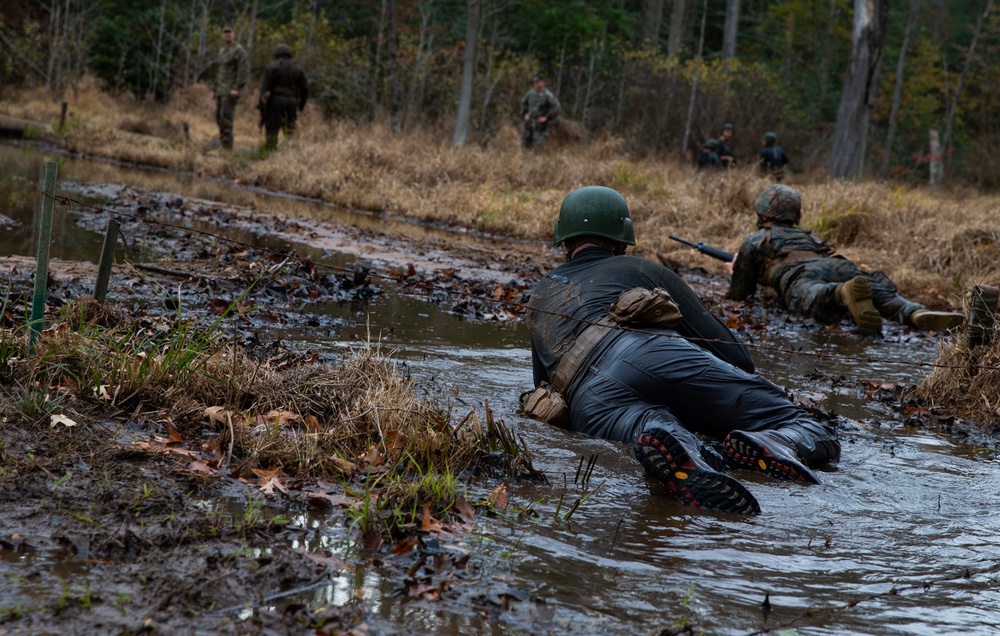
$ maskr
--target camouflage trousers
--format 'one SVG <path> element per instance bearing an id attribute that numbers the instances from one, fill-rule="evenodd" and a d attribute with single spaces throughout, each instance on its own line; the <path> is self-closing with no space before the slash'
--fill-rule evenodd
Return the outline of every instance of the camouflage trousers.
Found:
<path id="1" fill-rule="evenodd" d="M 912 312 L 927 307 L 899 295 L 895 285 L 882 271 L 864 272 L 848 259 L 836 256 L 827 258 L 813 259 L 796 263 L 780 272 L 776 278 L 776 287 L 786 307 L 794 312 L 806 315 L 822 322 L 830 323 L 835 322 L 845 315 L 846 309 L 837 300 L 835 291 L 838 285 L 860 275 L 867 277 L 871 287 L 873 304 L 882 316 L 893 321 L 906 324 Z"/>
<path id="2" fill-rule="evenodd" d="M 522 144 L 524 148 L 532 148 L 538 151 L 542 150 L 545 144 L 548 133 L 548 122 L 540 124 L 530 120 L 524 123 L 524 131 L 522 139 Z"/>
<path id="3" fill-rule="evenodd" d="M 266 142 L 265 148 L 272 150 L 277 147 L 279 130 L 283 130 L 286 137 L 293 135 L 296 125 L 298 110 L 298 98 L 284 95 L 272 95 L 268 100 L 265 120 Z"/>
<path id="4" fill-rule="evenodd" d="M 237 99 L 232 98 L 227 95 L 223 95 L 216 98 L 217 104 L 216 118 L 220 133 L 220 141 L 223 148 L 228 149 L 232 149 L 233 145 L 233 129 Z"/>

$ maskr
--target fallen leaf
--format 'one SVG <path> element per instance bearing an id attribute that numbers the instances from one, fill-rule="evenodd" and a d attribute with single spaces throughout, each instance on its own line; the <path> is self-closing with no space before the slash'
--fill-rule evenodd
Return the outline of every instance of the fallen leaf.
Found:
<path id="1" fill-rule="evenodd" d="M 68 427 L 76 426 L 77 422 L 61 414 L 52 414 L 50 417 L 50 427 L 54 427 L 58 425 L 58 424 L 62 424 Z"/>
<path id="2" fill-rule="evenodd" d="M 507 508 L 509 502 L 509 498 L 505 486 L 505 484 L 501 483 L 491 493 L 488 500 L 490 504 L 494 507 L 502 510 Z"/>
<path id="3" fill-rule="evenodd" d="M 472 508 L 466 500 L 463 494 L 459 493 L 455 501 L 454 506 L 455 509 L 462 521 L 468 524 L 473 524 L 475 521 L 475 514 Z"/>
<path id="4" fill-rule="evenodd" d="M 287 494 L 287 489 L 278 478 L 272 477 L 259 487 L 260 490 L 266 494 L 273 495 L 275 490 L 276 489 L 285 494 Z"/>
<path id="5" fill-rule="evenodd" d="M 314 433 L 318 433 L 320 430 L 320 426 L 318 420 L 315 416 L 311 414 L 307 414 L 304 419 L 305 424 L 307 432 Z"/>
<path id="6" fill-rule="evenodd" d="M 164 426 L 169 436 L 168 444 L 175 444 L 183 442 L 184 439 L 174 426 L 171 419 L 168 416 L 164 421 Z"/>
<path id="7" fill-rule="evenodd" d="M 221 424 L 228 425 L 231 420 L 232 413 L 221 406 L 210 406 L 205 409 L 204 415 L 208 417 L 211 425 Z"/>
<path id="8" fill-rule="evenodd" d="M 443 530 L 443 525 L 431 516 L 430 505 L 425 505 L 420 528 L 422 531 L 431 532 L 437 532 Z"/>
<path id="9" fill-rule="evenodd" d="M 338 469 L 348 475 L 354 474 L 357 470 L 357 466 L 353 463 L 343 459 L 335 455 L 331 455 L 328 459 Z"/>
<path id="10" fill-rule="evenodd" d="M 201 472 L 212 476 L 218 475 L 218 471 L 209 466 L 208 462 L 204 460 L 194 460 L 188 467 L 189 469 L 197 472 Z"/>
<path id="11" fill-rule="evenodd" d="M 315 507 L 327 509 L 332 509 L 338 507 L 350 508 L 354 503 L 353 499 L 344 494 L 329 494 L 310 491 L 306 495 L 306 499 L 309 504 Z"/>

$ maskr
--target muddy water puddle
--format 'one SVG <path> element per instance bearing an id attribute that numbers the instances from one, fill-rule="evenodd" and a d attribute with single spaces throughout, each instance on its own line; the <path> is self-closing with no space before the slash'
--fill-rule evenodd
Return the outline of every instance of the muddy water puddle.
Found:
<path id="1" fill-rule="evenodd" d="M 443 634 L 640 634 L 689 625 L 696 634 L 747 634 L 782 625 L 798 634 L 991 634 L 1000 629 L 1000 548 L 994 540 L 1000 528 L 1000 464 L 992 447 L 905 423 L 903 416 L 873 400 L 869 385 L 914 385 L 935 357 L 939 341 L 890 326 L 882 340 L 864 339 L 843 330 L 787 327 L 765 334 L 751 333 L 760 372 L 806 401 L 843 417 L 844 458 L 836 470 L 822 473 L 823 485 L 804 487 L 741 475 L 762 505 L 762 515 L 748 519 L 695 512 L 678 504 L 642 478 L 640 468 L 627 447 L 561 431 L 517 416 L 517 395 L 531 384 L 530 357 L 523 325 L 459 319 L 437 304 L 398 294 L 390 286 L 362 312 L 339 303 L 315 304 L 304 310 L 326 318 L 323 329 L 298 324 L 280 333 L 286 339 L 335 353 L 369 336 L 391 350 L 428 396 L 449 401 L 459 416 L 486 403 L 524 439 L 538 469 L 547 472 L 550 484 L 507 483 L 512 503 L 506 516 L 480 518 L 471 534 L 453 541 L 482 566 L 474 592 L 492 612 L 473 611 L 455 603 L 409 600 L 399 593 L 400 582 L 370 566 L 340 571 L 329 584 L 274 603 L 341 604 L 359 597 L 385 625 L 412 632 Z M 374 233 L 395 222 L 365 214 L 336 215 L 326 206 L 239 189 L 226 184 L 58 157 L 61 181 L 132 183 L 168 192 L 342 223 L 361 224 Z M 22 223 L 0 235 L 0 252 L 30 255 L 35 184 L 40 182 L 43 153 L 0 146 L 5 169 L 0 181 L 1 213 Z M 348 543 L 345 528 L 329 524 L 320 514 L 290 520 L 304 531 L 294 547 L 345 555 Z M 57 228 L 53 257 L 96 260 L 101 238 L 64 220 Z M 346 268 L 362 256 L 298 243 L 272 243 Z M 60 567 L 58 555 L 34 555 L 30 566 Z M 598 456 L 586 484 L 578 473 L 581 459 Z M 407 233 L 440 239 L 441 232 L 406 223 Z M 16 554 L 0 552 L 0 562 L 17 565 Z M 787 351 L 822 352 L 822 357 L 797 355 Z"/>

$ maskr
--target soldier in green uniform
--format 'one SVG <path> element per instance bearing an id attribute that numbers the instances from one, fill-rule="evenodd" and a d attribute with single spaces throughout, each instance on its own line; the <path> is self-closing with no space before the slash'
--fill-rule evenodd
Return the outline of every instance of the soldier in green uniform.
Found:
<path id="1" fill-rule="evenodd" d="M 308 83 L 305 73 L 299 64 L 293 61 L 291 49 L 283 44 L 276 47 L 273 60 L 266 68 L 260 96 L 260 102 L 266 134 L 265 149 L 276 150 L 279 130 L 284 130 L 286 137 L 293 133 L 296 125 L 297 115 L 305 106 L 308 96 Z"/>
<path id="2" fill-rule="evenodd" d="M 212 96 L 216 103 L 216 117 L 220 132 L 221 145 L 225 149 L 233 149 L 233 128 L 235 109 L 239 98 L 245 89 L 249 78 L 249 60 L 246 50 L 236 41 L 232 26 L 224 25 L 222 31 L 223 45 L 219 52 L 217 61 L 218 65 Z"/>
<path id="3" fill-rule="evenodd" d="M 549 124 L 557 118 L 560 112 L 560 105 L 553 93 L 546 88 L 544 76 L 540 72 L 534 76 L 534 86 L 523 97 L 521 101 L 521 113 L 524 123 L 524 132 L 522 144 L 525 148 L 532 148 L 539 151 L 543 148 L 547 137 Z"/>
<path id="4" fill-rule="evenodd" d="M 923 305 L 900 296 L 894 283 L 882 271 L 864 272 L 848 259 L 833 254 L 834 250 L 815 235 L 797 226 L 801 218 L 801 200 L 799 194 L 789 186 L 774 184 L 765 189 L 754 201 L 759 229 L 746 239 L 732 262 L 725 265 L 732 277 L 728 297 L 741 301 L 753 295 L 758 285 L 773 287 L 784 305 L 790 310 L 830 324 L 848 312 L 863 335 L 881 332 L 883 317 L 921 329 L 941 331 L 955 327 L 965 321 L 962 313 L 933 311 Z"/>

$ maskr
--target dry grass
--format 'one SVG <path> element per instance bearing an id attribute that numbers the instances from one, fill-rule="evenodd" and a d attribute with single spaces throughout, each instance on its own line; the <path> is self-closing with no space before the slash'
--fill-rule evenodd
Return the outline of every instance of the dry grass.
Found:
<path id="1" fill-rule="evenodd" d="M 197 439 L 206 427 L 218 432 L 218 446 L 234 461 L 250 467 L 279 468 L 300 478 L 348 478 L 352 472 L 409 463 L 426 471 L 456 474 L 472 466 L 477 458 L 477 434 L 453 424 L 449 413 L 417 399 L 411 380 L 398 372 L 391 357 L 364 343 L 338 365 L 300 364 L 277 368 L 264 361 L 256 360 L 212 335 L 177 325 L 173 331 L 153 335 L 119 311 L 105 308 L 85 297 L 67 305 L 56 324 L 46 330 L 30 354 L 24 330 L 0 330 L 0 382 L 7 398 L 0 405 L 2 419 L 45 427 L 54 413 L 85 423 L 119 411 L 155 421 L 168 421 L 183 438 Z"/>
<path id="2" fill-rule="evenodd" d="M 969 350 L 965 345 L 964 333 L 954 341 L 943 344 L 936 363 L 940 365 L 914 390 L 914 395 L 930 406 L 952 410 L 965 419 L 982 424 L 987 430 L 994 431 L 1000 429 L 1000 328 L 994 327 L 991 338 L 986 339 L 988 343 Z"/>
<path id="3" fill-rule="evenodd" d="M 545 154 L 528 153 L 519 148 L 519 132 L 510 126 L 485 148 L 474 144 L 458 149 L 450 147 L 450 130 L 413 130 L 395 136 L 383 122 L 326 121 L 307 107 L 297 137 L 280 143 L 278 152 L 264 157 L 256 151 L 263 138 L 256 126 L 256 110 L 244 102 L 237 112 L 235 156 L 208 147 L 218 134 L 207 87 L 198 85 L 180 90 L 166 106 L 141 104 L 128 97 L 111 98 L 89 85 L 70 100 L 71 119 L 63 142 L 72 150 L 228 178 L 352 207 L 379 210 L 512 236 L 548 240 L 561 198 L 572 189 L 590 183 L 619 189 L 629 201 L 638 230 L 637 254 L 652 258 L 660 251 L 677 263 L 722 269 L 698 254 L 667 239 L 671 232 L 733 251 L 755 226 L 751 206 L 754 196 L 770 182 L 747 168 L 723 174 L 701 174 L 689 165 L 662 158 L 634 159 L 620 140 L 610 137 L 584 141 L 572 121 L 554 133 Z M 821 175 L 792 175 L 786 182 L 800 191 L 804 201 L 804 223 L 835 243 L 841 253 L 869 269 L 882 269 L 896 281 L 905 295 L 936 308 L 958 308 L 963 288 L 978 280 L 992 281 L 994 264 L 1000 257 L 1000 232 L 995 227 L 1000 198 L 965 190 L 911 188 L 880 182 L 851 183 L 825 180 Z M 36 120 L 57 121 L 60 107 L 39 92 L 28 92 L 0 105 L 0 112 Z M 180 132 L 184 121 L 190 125 L 190 142 Z"/>

